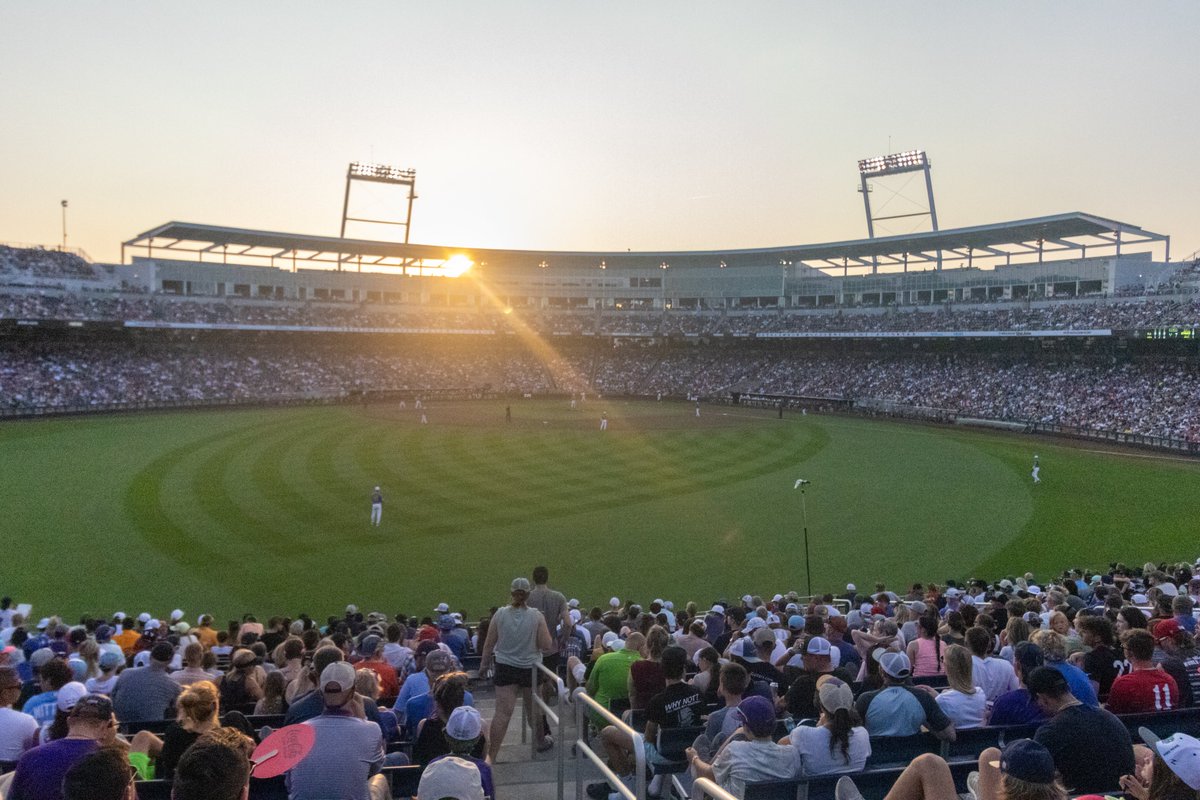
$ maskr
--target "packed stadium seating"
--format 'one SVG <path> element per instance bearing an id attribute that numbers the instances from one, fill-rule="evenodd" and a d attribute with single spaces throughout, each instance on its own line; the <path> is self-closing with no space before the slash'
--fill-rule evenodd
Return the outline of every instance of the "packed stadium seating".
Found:
<path id="1" fill-rule="evenodd" d="M 741 637 L 758 628 L 774 631 L 768 639 L 791 654 L 792 644 L 805 647 L 823 635 L 848 648 L 853 632 L 886 632 L 889 620 L 928 615 L 941 625 L 942 648 L 956 644 L 955 614 L 986 635 L 987 648 L 1007 659 L 1003 646 L 1017 643 L 1010 636 L 1027 636 L 1029 629 L 1046 631 L 1044 658 L 1051 663 L 1054 643 L 1078 642 L 1083 620 L 1099 616 L 1132 636 L 1151 629 L 1159 644 L 1153 657 L 1168 675 L 1200 666 L 1200 654 L 1181 620 L 1195 622 L 1195 605 L 1200 599 L 1200 561 L 1129 568 L 1116 564 L 1107 569 L 1047 575 L 1036 586 L 1031 572 L 992 581 L 975 580 L 946 588 L 918 584 L 903 597 L 880 584 L 871 592 L 804 598 L 793 593 L 743 597 L 740 602 L 718 597 L 677 605 L 665 603 L 656 615 L 631 602 L 602 615 L 595 609 L 588 638 L 607 630 L 624 637 L 662 625 L 680 642 L 691 621 L 704 620 L 707 645 L 714 645 L 734 662 L 754 670 L 753 660 L 742 659 Z M 160 620 L 149 614 L 100 620 L 87 615 L 71 626 L 54 616 L 36 622 L 22 618 L 7 597 L 0 610 L 0 668 L 17 671 L 24 683 L 15 707 L 31 710 L 44 700 L 35 679 L 49 661 L 65 662 L 76 679 L 111 680 L 97 670 L 98 655 L 119 645 L 115 677 L 153 659 L 185 685 L 191 680 L 238 681 L 238 670 L 250 669 L 256 682 L 277 671 L 297 682 L 296 705 L 305 697 L 302 667 L 321 646 L 332 644 L 360 670 L 376 670 L 379 659 L 397 667 L 401 682 L 422 671 L 410 656 L 448 647 L 450 637 L 462 635 L 466 649 L 458 666 L 469 669 L 477 704 L 490 708 L 491 690 L 475 656 L 489 618 L 479 618 L 477 628 L 449 615 L 421 620 L 360 612 L 354 605 L 320 625 L 307 615 L 272 617 L 265 626 L 232 620 L 220 636 L 206 624 L 192 629 L 179 610 Z M 985 750 L 1037 735 L 1043 721 L 1018 725 L 964 726 L 951 739 L 922 732 L 907 736 L 872 736 L 865 768 L 852 774 L 864 796 L 880 797 L 898 780 L 906 765 L 924 754 L 937 754 L 947 763 L 956 787 L 962 790 Z M 1117 716 L 1133 742 L 1141 741 L 1147 728 L 1157 736 L 1200 733 L 1200 697 L 1190 689 L 1182 706 L 1178 696 L 1164 708 Z M 706 738 L 705 727 L 659 727 L 653 771 L 686 788 L 691 779 L 685 750 L 696 737 Z M 808 797 L 832 797 L 839 772 L 799 772 L 787 780 L 746 778 L 745 797 L 784 798 L 806 791 Z M 120 732 L 140 747 L 179 728 L 171 719 L 120 718 Z M 262 737 L 289 719 L 278 713 L 248 717 L 226 714 L 223 722 Z M 384 768 L 393 797 L 409 797 L 416 789 L 422 766 Z M 170 797 L 170 778 L 137 782 L 139 798 Z M 413 754 L 413 741 L 396 728 L 386 749 L 400 759 Z M 865 666 L 855 668 L 863 679 L 849 684 L 856 697 L 879 686 L 880 678 Z M 283 783 L 279 780 L 252 782 L 251 797 L 282 797 Z M 946 674 L 906 680 L 917 691 L 944 691 Z M 204 661 L 187 664 L 190 676 L 164 660 L 188 658 L 189 645 Z M 636 709 L 627 720 L 634 732 L 644 730 L 649 718 L 646 709 Z M 795 720 L 779 715 L 771 739 L 786 738 Z M 378 636 L 391 626 L 400 640 L 389 656 Z M 807 663 L 787 679 L 798 680 L 811 669 L 822 675 L 829 668 Z M 869 661 L 874 644 L 855 642 L 852 648 Z M 568 742 L 557 742 L 554 757 L 566 757 Z M 1130 665 L 1118 658 L 1117 675 L 1130 674 Z M 254 656 L 248 659 L 233 656 L 244 646 Z M 590 739 L 586 731 L 576 731 L 577 745 Z M 906 635 L 901 624 L 897 645 L 903 651 Z M 0 726 L 18 724 L 11 711 Z M 60 735 L 49 728 L 41 735 L 51 740 Z M 378 706 L 385 711 L 392 701 L 382 697 Z M 721 615 L 708 610 L 712 603 L 722 606 Z M 830 621 L 839 615 L 847 622 L 839 627 Z M 1200 685 L 1200 678 L 1189 676 L 1190 686 Z M 1086 659 L 1074 663 L 1091 670 Z M 1005 618 L 1025 625 L 1001 624 Z M 1020 673 L 1021 686 L 1031 673 Z M 1077 645 L 1084 654 L 1091 645 Z M 570 636 L 560 640 L 566 650 Z M 865 724 L 853 715 L 853 725 Z"/>
<path id="2" fill-rule="evenodd" d="M 286 399 L 333 400 L 379 392 L 459 392 L 467 396 L 585 391 L 607 395 L 694 397 L 725 402 L 734 392 L 852 400 L 865 407 L 934 409 L 947 418 L 961 416 L 1045 424 L 1200 441 L 1200 364 L 1159 358 L 1117 359 L 1111 354 L 1026 354 L 1022 352 L 827 350 L 764 345 L 611 347 L 590 343 L 544 355 L 508 340 L 474 342 L 461 339 L 413 342 L 325 339 L 315 335 L 174 336 L 149 334 L 137 337 L 14 338 L 0 343 L 0 413 L 158 404 L 275 402 Z"/>

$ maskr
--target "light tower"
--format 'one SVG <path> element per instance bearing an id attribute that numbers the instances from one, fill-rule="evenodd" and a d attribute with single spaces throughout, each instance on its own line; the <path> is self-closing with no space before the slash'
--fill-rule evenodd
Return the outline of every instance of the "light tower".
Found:
<path id="1" fill-rule="evenodd" d="M 863 159 L 859 160 L 860 185 L 859 190 L 863 197 L 869 239 L 875 239 L 874 223 L 878 221 L 925 216 L 929 216 L 933 232 L 939 230 L 931 178 L 931 164 L 924 150 L 913 150 L 888 155 Z M 927 203 L 926 209 L 917 212 L 895 214 L 884 216 L 874 216 L 871 207 L 871 198 L 872 186 L 868 184 L 868 179 L 875 179 L 913 172 L 924 172 Z M 942 268 L 941 253 L 939 249 L 937 263 L 938 270 Z M 896 191 L 892 196 L 902 196 Z M 873 257 L 873 267 L 878 267 Z"/>
<path id="2" fill-rule="evenodd" d="M 415 191 L 415 169 L 406 169 L 380 164 L 367 164 L 352 161 L 347 169 L 340 237 L 344 238 L 348 221 L 376 224 L 402 226 L 404 230 L 404 243 L 408 244 L 413 204 L 416 198 Z M 387 184 L 407 187 L 407 207 L 403 221 L 396 220 L 353 217 L 349 216 L 349 205 L 352 185 L 355 181 Z"/>

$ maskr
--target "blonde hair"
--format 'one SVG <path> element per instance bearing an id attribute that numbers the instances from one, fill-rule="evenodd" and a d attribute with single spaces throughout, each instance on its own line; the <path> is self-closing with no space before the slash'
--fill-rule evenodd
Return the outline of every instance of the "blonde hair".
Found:
<path id="1" fill-rule="evenodd" d="M 177 701 L 177 720 L 186 729 L 193 729 L 208 725 L 217 725 L 219 710 L 219 695 L 216 687 L 211 681 L 199 681 L 184 688 Z"/>
<path id="2" fill-rule="evenodd" d="M 1039 629 L 1032 633 L 1030 640 L 1041 648 L 1047 662 L 1062 661 L 1066 659 L 1066 649 L 1065 638 L 1053 630 Z"/>
<path id="3" fill-rule="evenodd" d="M 974 694 L 977 690 L 973 682 L 973 661 L 972 654 L 969 649 L 961 645 L 954 644 L 947 648 L 944 658 L 944 667 L 946 672 L 949 687 L 963 694 L 970 695 Z"/>
<path id="4" fill-rule="evenodd" d="M 78 654 L 86 664 L 86 675 L 90 678 L 96 677 L 100 675 L 99 661 L 100 651 L 99 646 L 93 639 L 87 639 L 78 647 Z"/>
<path id="5" fill-rule="evenodd" d="M 380 690 L 378 676 L 373 670 L 365 668 L 356 671 L 354 685 L 355 691 L 372 699 L 378 699 Z"/>

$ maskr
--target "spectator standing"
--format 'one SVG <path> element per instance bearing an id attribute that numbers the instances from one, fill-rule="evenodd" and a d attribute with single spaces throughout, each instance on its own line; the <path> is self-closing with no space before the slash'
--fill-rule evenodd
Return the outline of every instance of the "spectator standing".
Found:
<path id="1" fill-rule="evenodd" d="M 489 738 L 489 761 L 495 764 L 519 693 L 524 701 L 528 718 L 535 735 L 541 737 L 539 749 L 547 749 L 553 745 L 552 739 L 543 733 L 542 714 L 532 703 L 532 668 L 541 662 L 542 654 L 550 650 L 553 644 L 545 619 L 539 611 L 526 605 L 531 590 L 529 580 L 520 577 L 513 580 L 510 587 L 511 604 L 498 610 L 491 620 L 481 656 L 481 668 L 486 669 L 494 664 L 494 683 L 496 691 L 496 705 Z"/>

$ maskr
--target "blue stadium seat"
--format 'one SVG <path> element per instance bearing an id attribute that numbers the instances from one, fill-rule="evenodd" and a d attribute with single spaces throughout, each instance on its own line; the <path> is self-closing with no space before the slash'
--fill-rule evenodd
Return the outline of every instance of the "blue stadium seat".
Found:
<path id="1" fill-rule="evenodd" d="M 869 769 L 904 766 L 923 753 L 940 753 L 942 742 L 930 733 L 921 733 L 911 736 L 883 737 L 870 737 L 871 755 L 866 763 Z"/>
<path id="2" fill-rule="evenodd" d="M 999 727 L 984 727 L 975 729 L 957 730 L 955 742 L 943 742 L 941 754 L 949 762 L 969 760 L 977 761 L 979 754 L 989 747 L 1000 747 L 1002 743 L 1003 729 Z"/>
<path id="3" fill-rule="evenodd" d="M 1127 728 L 1135 742 L 1140 742 L 1138 728 L 1144 726 L 1162 738 L 1175 733 L 1183 733 L 1200 738 L 1200 707 L 1168 711 L 1121 715 L 1118 717 Z"/>

